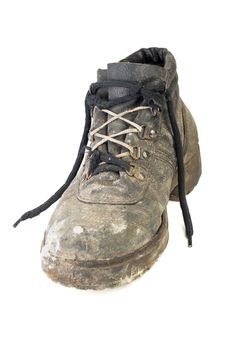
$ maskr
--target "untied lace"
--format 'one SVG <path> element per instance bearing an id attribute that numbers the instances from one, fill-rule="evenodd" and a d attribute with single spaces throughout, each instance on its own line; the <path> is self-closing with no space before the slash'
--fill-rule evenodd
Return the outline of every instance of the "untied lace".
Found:
<path id="1" fill-rule="evenodd" d="M 112 80 L 108 81 L 102 81 L 94 83 L 91 85 L 85 99 L 85 108 L 86 116 L 84 129 L 76 160 L 70 173 L 64 184 L 47 200 L 39 206 L 25 213 L 17 220 L 13 226 L 17 227 L 20 222 L 36 216 L 47 209 L 60 198 L 69 186 L 75 177 L 83 160 L 84 154 L 88 141 L 88 136 L 91 125 L 91 115 L 93 107 L 95 106 L 99 108 L 109 108 L 122 103 L 133 101 L 140 103 L 145 103 L 152 108 L 156 107 L 156 103 L 160 102 L 161 103 L 163 99 L 163 95 L 165 95 L 170 123 L 173 133 L 175 154 L 176 152 L 178 175 L 178 183 L 179 199 L 186 230 L 186 236 L 188 240 L 188 246 L 191 248 L 192 244 L 193 226 L 186 198 L 185 185 L 185 174 L 183 156 L 183 149 L 179 130 L 176 119 L 172 98 L 169 89 L 165 89 L 164 82 L 155 85 L 155 88 L 146 88 L 145 83 L 131 82 L 116 80 Z M 112 155 L 107 155 L 102 152 L 96 150 L 96 154 L 98 158 L 97 164 L 101 161 L 106 163 L 111 167 L 106 170 L 115 170 L 120 167 L 121 169 L 126 170 L 128 166 L 127 162 Z M 102 88 L 107 89 L 105 88 L 119 87 L 128 89 L 128 94 L 124 96 L 108 100 L 104 98 L 98 93 Z"/>

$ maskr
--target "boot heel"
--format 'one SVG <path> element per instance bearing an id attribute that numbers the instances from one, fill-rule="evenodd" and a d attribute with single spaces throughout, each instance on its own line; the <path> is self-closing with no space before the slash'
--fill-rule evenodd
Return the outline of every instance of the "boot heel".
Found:
<path id="1" fill-rule="evenodd" d="M 189 194 L 194 188 L 197 184 L 201 175 L 202 170 L 201 163 L 200 151 L 199 146 L 198 146 L 190 160 L 185 164 L 185 184 L 186 194 Z M 179 197 L 177 181 L 177 174 L 176 174 L 173 180 L 173 184 L 172 189 L 170 196 L 170 200 L 175 201 L 179 201 Z"/>

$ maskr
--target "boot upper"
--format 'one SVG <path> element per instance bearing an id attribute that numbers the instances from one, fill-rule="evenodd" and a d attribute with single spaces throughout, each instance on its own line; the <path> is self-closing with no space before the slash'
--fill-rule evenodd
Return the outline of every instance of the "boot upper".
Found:
<path id="1" fill-rule="evenodd" d="M 117 63 L 109 63 L 106 70 L 98 70 L 98 82 L 107 81 L 111 82 L 111 86 L 100 89 L 98 98 L 110 101 L 118 99 L 122 101 L 129 94 L 128 87 L 114 86 L 114 81 L 121 81 L 142 84 L 146 94 L 140 102 L 133 100 L 125 101 L 107 108 L 93 107 L 89 137 L 88 147 L 82 167 L 70 186 L 62 196 L 46 230 L 44 243 L 42 247 L 42 258 L 45 265 L 49 258 L 62 257 L 66 259 L 93 260 L 107 259 L 126 255 L 134 250 L 138 249 L 151 240 L 158 230 L 170 195 L 176 173 L 177 162 L 174 146 L 174 137 L 169 120 L 165 97 L 162 93 L 154 100 L 152 105 L 147 101 L 146 91 L 162 86 L 169 88 L 172 99 L 182 143 L 185 137 L 184 122 L 184 104 L 180 98 L 177 80 L 176 63 L 172 54 L 165 49 L 152 48 L 140 50 Z M 113 165 L 106 157 L 114 158 Z M 129 125 L 125 120 L 131 121 Z M 123 145 L 129 145 L 128 149 Z"/>

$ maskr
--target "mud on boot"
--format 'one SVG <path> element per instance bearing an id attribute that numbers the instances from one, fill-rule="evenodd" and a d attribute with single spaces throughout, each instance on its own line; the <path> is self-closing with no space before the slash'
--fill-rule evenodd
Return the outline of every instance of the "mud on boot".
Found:
<path id="1" fill-rule="evenodd" d="M 70 174 L 65 183 L 50 199 L 40 206 L 24 214 L 15 224 L 39 214 L 60 198 L 59 202 L 47 227 L 41 249 L 42 268 L 51 279 L 65 285 L 83 289 L 101 289 L 118 286 L 132 281 L 151 267 L 165 248 L 168 240 L 167 206 L 169 199 L 180 201 L 189 246 L 192 245 L 193 227 L 186 200 L 186 195 L 193 190 L 201 174 L 201 163 L 196 126 L 191 114 L 181 99 L 179 93 L 175 59 L 167 49 L 158 48 L 140 49 L 118 63 L 109 63 L 106 69 L 99 69 L 97 82 L 91 85 L 85 100 L 86 118 L 84 131 L 77 158 Z"/>

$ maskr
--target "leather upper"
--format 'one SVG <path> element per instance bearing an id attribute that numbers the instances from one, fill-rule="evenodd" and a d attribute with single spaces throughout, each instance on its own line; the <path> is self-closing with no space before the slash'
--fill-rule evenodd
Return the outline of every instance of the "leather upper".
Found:
<path id="1" fill-rule="evenodd" d="M 87 155 L 83 167 L 61 199 L 51 219 L 45 234 L 45 240 L 42 250 L 42 258 L 44 262 L 51 257 L 56 258 L 88 260 L 103 260 L 126 255 L 147 243 L 156 233 L 161 223 L 161 217 L 167 205 L 169 198 L 173 179 L 176 173 L 176 160 L 173 139 L 166 104 L 164 98 L 162 110 L 154 117 L 149 110 L 134 113 L 130 118 L 144 127 L 144 135 L 134 134 L 125 136 L 123 141 L 140 148 L 141 156 L 137 160 L 130 157 L 126 160 L 132 164 L 132 173 L 122 172 L 103 172 L 85 179 L 85 165 L 87 161 Z M 165 49 L 150 48 L 140 50 L 124 59 L 119 63 L 109 64 L 107 70 L 98 70 L 98 79 L 102 80 L 111 79 L 123 79 L 131 81 L 140 81 L 151 78 L 150 85 L 157 79 L 165 81 L 166 86 L 170 86 L 174 103 L 177 121 L 182 140 L 184 142 L 184 125 L 183 121 L 187 113 L 179 96 L 175 59 L 170 52 Z M 92 129 L 102 124 L 109 117 L 96 107 L 93 112 Z M 124 123 L 117 121 L 101 132 L 110 134 L 118 132 L 125 127 Z M 123 88 L 112 88 L 107 92 L 110 99 L 124 95 L 128 92 Z M 115 153 L 119 151 L 119 147 L 108 142 L 100 147 L 103 152 Z M 118 112 L 134 106 L 129 103 L 113 107 L 114 112 Z M 189 116 L 188 128 L 195 131 L 195 124 Z M 149 137 L 151 129 L 156 133 Z M 140 171 L 142 176 L 137 177 Z"/>

